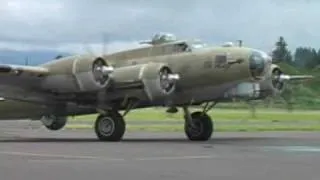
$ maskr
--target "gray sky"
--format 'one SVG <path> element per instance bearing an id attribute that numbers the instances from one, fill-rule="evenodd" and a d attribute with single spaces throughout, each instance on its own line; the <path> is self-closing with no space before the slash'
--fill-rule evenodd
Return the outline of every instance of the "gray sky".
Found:
<path id="1" fill-rule="evenodd" d="M 320 48 L 320 24 L 318 18 L 320 14 L 320 0 L 213 0 L 90 0 L 9 0 L 0 0 L 0 48 L 19 49 L 55 49 L 79 52 L 83 52 L 86 44 L 97 51 L 102 50 L 98 44 L 103 41 L 102 34 L 106 32 L 108 39 L 108 50 L 112 51 L 136 47 L 138 40 L 147 39 L 157 32 L 169 32 L 174 34 L 178 37 L 198 38 L 211 44 L 221 44 L 227 41 L 244 40 L 245 45 L 270 51 L 279 35 L 283 35 L 290 46 L 289 48 L 294 48 L 299 45 Z"/>

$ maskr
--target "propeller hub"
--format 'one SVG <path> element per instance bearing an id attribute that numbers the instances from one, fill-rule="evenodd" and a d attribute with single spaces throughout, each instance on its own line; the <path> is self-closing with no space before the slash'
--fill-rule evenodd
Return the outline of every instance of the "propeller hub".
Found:
<path id="1" fill-rule="evenodd" d="M 96 70 L 101 71 L 102 74 L 106 75 L 111 74 L 114 70 L 115 69 L 111 66 L 101 66 L 96 68 L 98 69 Z"/>
<path id="2" fill-rule="evenodd" d="M 166 92 L 170 92 L 174 87 L 177 80 L 181 79 L 180 78 L 179 74 L 176 74 L 172 73 L 170 69 L 168 68 L 164 68 L 162 69 L 161 69 L 159 73 L 160 77 L 160 85 L 162 89 Z"/>
<path id="3" fill-rule="evenodd" d="M 273 70 L 272 74 L 271 78 L 272 76 L 272 83 L 273 87 L 279 90 L 282 90 L 284 86 L 284 80 L 288 78 L 291 78 L 289 77 L 288 77 L 282 73 L 283 72 L 279 69 L 274 69 L 276 70 Z"/>
<path id="4" fill-rule="evenodd" d="M 169 81 L 173 82 L 179 80 L 180 78 L 179 74 L 169 74 L 168 77 L 167 77 Z"/>
<path id="5" fill-rule="evenodd" d="M 114 70 L 115 69 L 111 66 L 108 66 L 104 59 L 100 58 L 97 58 L 94 62 L 92 71 L 95 79 L 98 83 L 103 84 L 109 80 L 109 74 L 113 72 Z"/>

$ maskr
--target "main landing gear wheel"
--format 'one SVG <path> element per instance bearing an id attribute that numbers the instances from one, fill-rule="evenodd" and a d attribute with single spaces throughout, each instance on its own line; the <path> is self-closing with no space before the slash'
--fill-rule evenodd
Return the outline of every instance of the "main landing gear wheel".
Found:
<path id="1" fill-rule="evenodd" d="M 185 128 L 185 133 L 189 140 L 196 141 L 206 141 L 211 138 L 212 133 L 214 128 L 213 123 L 210 117 L 206 113 L 200 112 L 195 112 L 190 115 L 192 119 L 188 119 L 188 117 L 185 117 L 185 125 L 184 130 Z"/>
<path id="2" fill-rule="evenodd" d="M 111 112 L 104 115 L 99 115 L 96 120 L 95 125 L 95 132 L 100 141 L 120 141 L 122 138 L 124 134 L 126 129 L 126 125 L 124 120 L 122 116 L 117 112 Z"/>
<path id="3" fill-rule="evenodd" d="M 47 116 L 43 116 L 41 120 L 43 125 L 48 129 L 54 131 L 62 129 L 66 124 L 67 120 L 67 117 L 51 115 L 45 115 Z"/>

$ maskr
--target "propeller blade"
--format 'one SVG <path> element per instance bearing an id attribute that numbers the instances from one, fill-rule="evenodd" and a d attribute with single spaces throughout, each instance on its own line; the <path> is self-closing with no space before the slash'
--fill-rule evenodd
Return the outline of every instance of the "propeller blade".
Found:
<path id="1" fill-rule="evenodd" d="M 90 47 L 88 43 L 84 43 L 84 44 L 83 48 L 85 52 L 93 56 L 97 56 L 96 55 L 93 51 L 91 47 Z"/>
<path id="2" fill-rule="evenodd" d="M 27 56 L 25 59 L 25 65 L 29 65 L 29 58 Z"/>
<path id="3" fill-rule="evenodd" d="M 286 80 L 290 81 L 305 80 L 313 79 L 315 77 L 311 75 L 289 75 L 281 74 L 279 78 L 280 81 L 284 81 Z"/>
<path id="4" fill-rule="evenodd" d="M 287 110 L 290 111 L 294 110 L 293 109 L 293 98 L 291 89 L 286 89 L 286 92 L 281 94 L 280 93 L 281 98 L 285 101 Z"/>
<path id="5" fill-rule="evenodd" d="M 108 38 L 106 34 L 107 33 L 103 33 L 103 42 L 102 46 L 103 44 L 102 49 L 103 47 L 102 51 L 102 55 L 104 55 L 108 53 L 108 47 L 107 42 L 108 44 Z"/>

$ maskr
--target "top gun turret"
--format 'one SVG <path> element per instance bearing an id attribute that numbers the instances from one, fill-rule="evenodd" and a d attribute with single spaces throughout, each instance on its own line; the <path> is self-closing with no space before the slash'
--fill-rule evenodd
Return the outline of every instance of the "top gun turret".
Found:
<path id="1" fill-rule="evenodd" d="M 155 45 L 167 43 L 177 41 L 177 40 L 176 36 L 170 33 L 158 33 L 156 34 L 155 34 L 151 40 L 148 40 L 140 42 L 140 44 L 146 44 Z"/>

